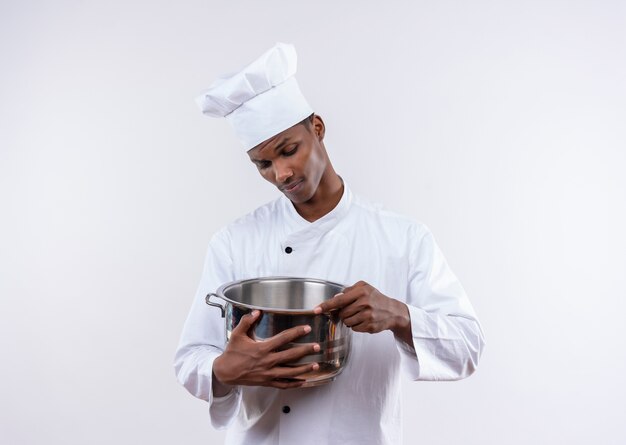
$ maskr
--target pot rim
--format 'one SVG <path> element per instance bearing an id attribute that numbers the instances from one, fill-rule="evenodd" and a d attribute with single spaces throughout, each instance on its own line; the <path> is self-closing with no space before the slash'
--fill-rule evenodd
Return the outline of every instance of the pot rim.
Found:
<path id="1" fill-rule="evenodd" d="M 217 297 L 233 305 L 246 308 L 253 310 L 258 310 L 270 313 L 296 315 L 294 314 L 313 315 L 329 314 L 338 310 L 328 311 L 321 314 L 315 314 L 313 310 L 291 309 L 273 308 L 253 305 L 235 301 L 225 296 L 224 292 L 231 287 L 252 282 L 279 280 L 283 280 L 309 282 L 336 286 L 340 288 L 340 293 L 344 290 L 346 286 L 338 283 L 326 280 L 314 278 L 299 277 L 279 276 L 270 276 L 266 277 L 261 277 L 238 280 L 221 285 L 215 293 Z"/>

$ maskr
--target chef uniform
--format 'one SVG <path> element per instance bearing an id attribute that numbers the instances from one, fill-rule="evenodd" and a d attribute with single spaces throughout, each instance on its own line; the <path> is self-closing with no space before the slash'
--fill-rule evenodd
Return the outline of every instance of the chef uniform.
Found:
<path id="1" fill-rule="evenodd" d="M 228 428 L 226 444 L 402 444 L 401 405 L 401 372 L 412 380 L 457 380 L 468 376 L 476 369 L 484 343 L 479 322 L 461 285 L 448 266 L 431 233 L 424 225 L 371 204 L 354 194 L 345 180 L 343 195 L 334 209 L 314 222 L 304 220 L 284 195 L 228 225 L 213 236 L 208 248 L 201 281 L 183 331 L 175 358 L 177 378 L 191 394 L 208 402 L 211 422 L 215 428 Z M 388 296 L 406 303 L 410 314 L 413 348 L 398 339 L 389 331 L 372 334 L 353 332 L 350 361 L 336 380 L 323 386 L 283 390 L 265 387 L 239 386 L 223 397 L 214 397 L 212 389 L 212 367 L 214 359 L 222 353 L 226 342 L 224 324 L 220 311 L 205 304 L 205 296 L 227 282 L 266 276 L 287 276 L 316 278 L 351 285 L 362 279 Z M 295 82 L 295 49 L 290 45 L 279 44 L 228 80 L 221 80 L 199 99 L 200 105 L 211 113 L 228 116 L 244 146 L 248 149 L 299 122 L 311 113 Z M 244 114 L 264 112 L 262 119 L 272 123 L 269 130 L 250 116 L 232 116 L 238 110 Z M 282 121 L 291 104 L 297 111 Z M 262 103 L 268 91 L 272 94 L 269 105 Z M 287 80 L 289 84 L 284 92 L 278 91 Z"/>

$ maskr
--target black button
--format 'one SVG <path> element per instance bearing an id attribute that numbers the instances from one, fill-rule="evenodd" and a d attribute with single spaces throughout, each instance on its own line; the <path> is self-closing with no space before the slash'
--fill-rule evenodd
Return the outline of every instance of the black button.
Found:
<path id="1" fill-rule="evenodd" d="M 290 407 L 286 405 L 282 407 L 282 412 L 286 414 L 288 414 L 290 411 L 291 410 Z"/>
<path id="2" fill-rule="evenodd" d="M 288 254 L 292 253 L 293 249 L 290 247 L 286 247 L 285 250 L 286 253 Z"/>

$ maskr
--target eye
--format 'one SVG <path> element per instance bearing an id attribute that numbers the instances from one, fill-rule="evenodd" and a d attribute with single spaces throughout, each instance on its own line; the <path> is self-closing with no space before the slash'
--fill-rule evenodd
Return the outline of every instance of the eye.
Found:
<path id="1" fill-rule="evenodd" d="M 271 166 L 271 162 L 269 161 L 259 161 L 257 164 L 258 168 L 262 170 L 265 169 L 269 168 Z"/>
<path id="2" fill-rule="evenodd" d="M 282 152 L 282 155 L 287 157 L 292 155 L 295 154 L 298 149 L 298 145 L 296 145 L 292 147 L 291 146 L 289 150 L 286 150 Z"/>

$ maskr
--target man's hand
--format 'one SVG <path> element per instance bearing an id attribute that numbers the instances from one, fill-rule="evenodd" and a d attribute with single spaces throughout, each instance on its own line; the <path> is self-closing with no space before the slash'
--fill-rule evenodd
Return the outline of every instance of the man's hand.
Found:
<path id="1" fill-rule="evenodd" d="M 360 281 L 352 286 L 345 288 L 343 292 L 320 304 L 314 309 L 315 313 L 321 313 L 339 309 L 339 316 L 348 327 L 357 332 L 377 333 L 386 330 L 391 330 L 395 336 L 409 345 L 413 346 L 409 312 L 407 307 L 404 303 L 384 295 L 366 282 Z"/>
<path id="2" fill-rule="evenodd" d="M 233 329 L 225 350 L 213 363 L 213 376 L 221 385 L 237 385 L 266 386 L 284 389 L 302 386 L 305 381 L 299 377 L 303 374 L 319 369 L 319 365 L 315 363 L 296 366 L 282 366 L 287 363 L 296 361 L 309 354 L 318 352 L 321 347 L 317 344 L 305 344 L 280 351 L 276 351 L 281 347 L 310 332 L 311 326 L 299 326 L 291 328 L 263 341 L 256 341 L 249 336 L 249 332 L 259 317 L 260 311 L 256 310 L 240 319 L 239 324 Z M 214 394 L 219 395 L 225 391 L 214 391 Z"/>

